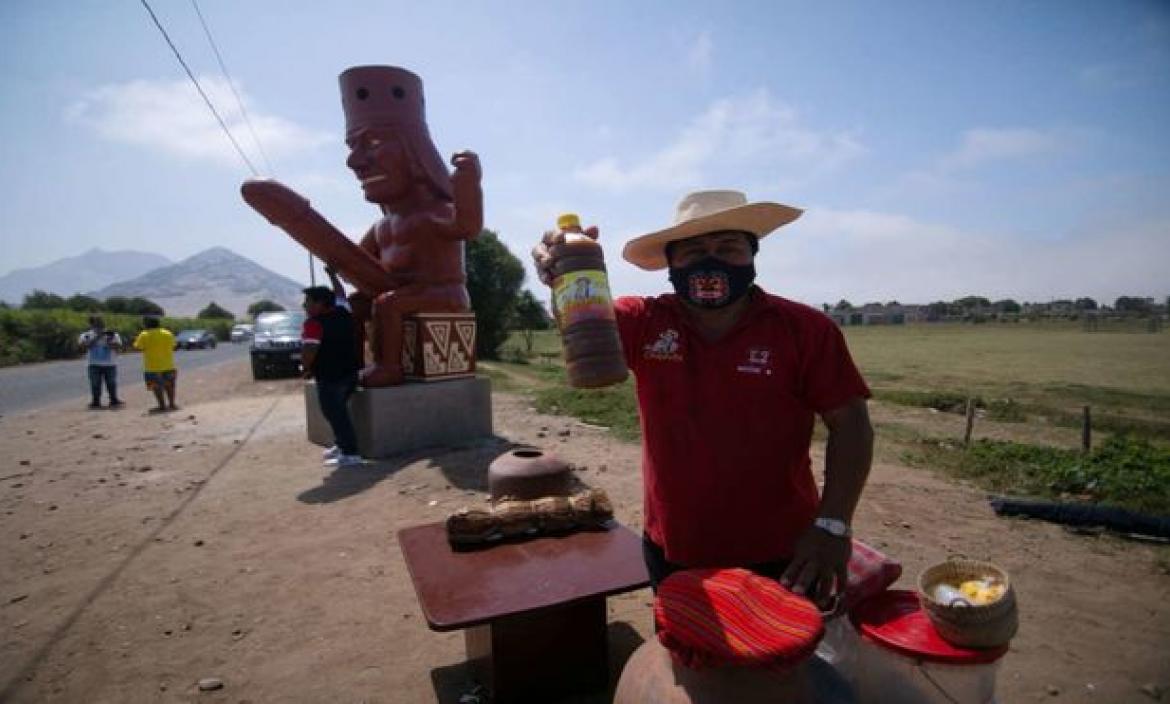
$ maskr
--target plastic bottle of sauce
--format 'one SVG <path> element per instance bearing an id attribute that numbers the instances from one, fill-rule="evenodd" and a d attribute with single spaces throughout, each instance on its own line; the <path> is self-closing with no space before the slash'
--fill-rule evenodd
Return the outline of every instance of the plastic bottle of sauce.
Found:
<path id="1" fill-rule="evenodd" d="M 558 217 L 557 228 L 566 235 L 564 244 L 552 248 L 556 258 L 553 273 L 552 296 L 562 339 L 569 383 L 576 388 L 599 388 L 624 381 L 628 375 L 616 323 L 601 245 L 582 232 L 577 214 L 565 214 Z"/>

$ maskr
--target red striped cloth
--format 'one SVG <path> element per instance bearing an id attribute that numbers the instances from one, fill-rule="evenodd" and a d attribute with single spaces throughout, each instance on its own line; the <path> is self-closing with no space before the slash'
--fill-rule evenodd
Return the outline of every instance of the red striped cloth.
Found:
<path id="1" fill-rule="evenodd" d="M 790 592 L 775 581 L 743 569 L 686 569 L 672 574 L 660 584 L 654 606 L 659 640 L 681 664 L 691 668 L 732 665 L 784 669 L 805 659 L 813 653 L 824 632 L 821 614 L 811 601 Z"/>

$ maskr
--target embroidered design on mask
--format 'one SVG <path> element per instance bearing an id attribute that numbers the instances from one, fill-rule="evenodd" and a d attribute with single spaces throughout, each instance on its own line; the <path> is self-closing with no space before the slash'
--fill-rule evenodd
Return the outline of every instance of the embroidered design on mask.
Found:
<path id="1" fill-rule="evenodd" d="M 696 302 L 703 303 L 718 303 L 726 299 L 730 294 L 730 283 L 728 275 L 724 272 L 714 271 L 716 272 L 698 272 L 689 276 L 688 281 L 691 299 Z"/>
<path id="2" fill-rule="evenodd" d="M 667 329 L 661 333 L 654 343 L 645 345 L 643 350 L 644 358 L 666 361 L 682 361 L 682 356 L 679 352 L 679 332 L 674 329 Z"/>

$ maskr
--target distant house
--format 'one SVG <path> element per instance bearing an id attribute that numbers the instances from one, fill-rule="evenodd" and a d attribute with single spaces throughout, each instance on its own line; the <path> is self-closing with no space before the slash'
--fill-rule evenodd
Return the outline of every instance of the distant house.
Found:
<path id="1" fill-rule="evenodd" d="M 912 322 L 924 322 L 927 318 L 927 306 L 894 304 L 884 304 L 870 303 L 859 308 L 833 309 L 826 313 L 840 326 L 873 325 L 900 325 Z"/>

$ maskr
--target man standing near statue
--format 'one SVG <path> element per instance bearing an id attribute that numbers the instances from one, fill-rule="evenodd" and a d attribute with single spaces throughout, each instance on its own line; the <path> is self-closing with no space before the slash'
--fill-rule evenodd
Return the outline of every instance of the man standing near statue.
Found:
<path id="1" fill-rule="evenodd" d="M 357 388 L 358 361 L 354 320 L 347 308 L 337 305 L 338 294 L 328 287 L 317 286 L 304 289 L 304 308 L 308 316 L 302 331 L 302 361 L 305 379 L 315 378 L 320 409 L 333 431 L 334 445 L 325 451 L 323 458 L 326 464 L 342 467 L 362 464 L 348 402 Z"/>
<path id="2" fill-rule="evenodd" d="M 479 158 L 470 151 L 457 152 L 450 160 L 455 172 L 449 173 L 426 128 L 421 78 L 405 69 L 386 66 L 359 66 L 344 71 L 339 78 L 346 123 L 346 142 L 350 150 L 347 164 L 358 179 L 366 200 L 379 206 L 383 214 L 356 245 L 314 210 L 306 199 L 274 180 L 250 180 L 241 187 L 244 199 L 271 222 L 280 227 L 357 288 L 354 309 L 362 320 L 369 315 L 372 364 L 360 373 L 363 387 L 395 386 L 404 382 L 402 356 L 404 316 L 419 313 L 462 313 L 471 310 L 464 269 L 464 241 L 477 237 L 484 223 Z"/>

